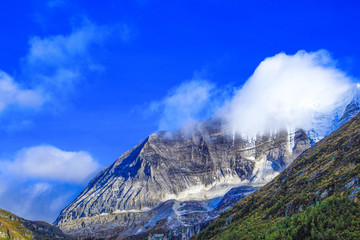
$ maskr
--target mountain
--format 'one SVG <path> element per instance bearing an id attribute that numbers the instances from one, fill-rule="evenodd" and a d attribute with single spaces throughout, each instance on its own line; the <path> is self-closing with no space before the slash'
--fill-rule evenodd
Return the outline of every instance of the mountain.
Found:
<path id="1" fill-rule="evenodd" d="M 55 223 L 65 232 L 76 236 L 89 237 L 97 237 L 99 232 L 107 231 L 110 235 L 114 233 L 126 236 L 142 232 L 154 216 L 159 221 L 158 211 L 167 219 L 162 210 L 162 204 L 167 203 L 168 208 L 175 209 L 173 213 L 178 214 L 175 203 L 188 205 L 188 201 L 199 201 L 197 205 L 203 205 L 207 210 L 209 200 L 215 200 L 223 196 L 226 192 L 235 187 L 242 186 L 256 187 L 264 185 L 286 167 L 305 149 L 310 145 L 305 132 L 300 130 L 295 133 L 290 134 L 284 131 L 272 136 L 264 136 L 253 142 L 249 142 L 243 139 L 233 137 L 224 133 L 219 122 L 206 122 L 195 125 L 189 135 L 180 130 L 175 132 L 162 132 L 151 135 L 136 147 L 122 155 L 117 161 L 102 171 L 91 181 L 86 189 L 68 207 L 63 210 Z M 187 226 L 186 220 L 178 219 L 179 226 Z M 200 223 L 199 216 L 193 216 L 192 222 Z M 168 200 L 174 200 L 174 204 L 169 204 Z M 204 217 L 210 215 L 206 211 Z"/>
<path id="2" fill-rule="evenodd" d="M 292 163 L 294 159 L 316 142 L 348 120 L 359 111 L 359 92 L 360 86 L 356 85 L 343 95 L 328 113 L 316 114 L 310 127 L 291 131 L 281 130 L 274 134 L 266 134 L 249 140 L 225 131 L 221 120 L 216 119 L 208 120 L 174 132 L 161 132 L 151 135 L 137 146 L 125 153 L 111 165 L 99 173 L 76 199 L 60 213 L 55 222 L 64 232 L 80 238 L 107 239 L 114 237 L 123 238 L 135 235 L 137 239 L 148 236 L 178 239 L 186 239 L 198 232 L 221 213 L 250 193 L 269 182 Z"/>
<path id="3" fill-rule="evenodd" d="M 360 195 L 360 183 L 359 179 L 360 169 L 360 115 L 357 116 L 345 124 L 339 129 L 304 152 L 286 169 L 272 181 L 253 194 L 243 199 L 230 210 L 223 213 L 220 218 L 193 239 L 322 239 L 360 239 L 360 205 L 359 201 Z"/>
<path id="4" fill-rule="evenodd" d="M 25 240 L 29 239 L 44 240 L 49 240 L 53 239 L 62 240 L 68 240 L 73 239 L 64 234 L 61 230 L 47 223 L 38 221 L 32 221 L 26 220 L 15 215 L 7 211 L 0 209 L 0 239 L 10 239 Z"/>

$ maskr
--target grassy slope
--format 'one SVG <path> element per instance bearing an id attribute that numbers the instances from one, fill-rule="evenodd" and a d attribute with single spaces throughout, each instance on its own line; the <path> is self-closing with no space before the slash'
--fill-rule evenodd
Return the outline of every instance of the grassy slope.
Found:
<path id="1" fill-rule="evenodd" d="M 33 239 L 40 240 L 44 240 L 59 239 L 57 240 L 66 239 L 71 239 L 60 231 L 61 230 L 49 224 L 44 222 L 30 221 L 23 219 L 7 211 L 0 209 L 0 239 L 7 239 L 28 240 Z"/>
<path id="2" fill-rule="evenodd" d="M 31 239 L 32 237 L 32 233 L 22 225 L 14 215 L 9 212 L 2 210 L 0 210 L 0 239 L 11 239 L 15 238 L 20 239 Z"/>
<path id="3" fill-rule="evenodd" d="M 228 211 L 222 214 L 219 219 L 193 239 L 330 239 L 337 239 L 339 235 L 343 239 L 360 239 L 358 215 L 360 209 L 358 201 L 359 194 L 357 193 L 360 183 L 358 176 L 360 172 L 360 116 L 358 115 L 332 134 L 309 149 L 296 159 L 293 164 L 285 170 L 271 182 L 253 194 L 243 200 Z M 342 222 L 339 226 L 335 226 L 325 221 L 327 217 L 331 221 Z M 319 213 L 320 218 L 315 217 L 314 213 Z M 344 219 L 351 221 L 345 223 Z"/>

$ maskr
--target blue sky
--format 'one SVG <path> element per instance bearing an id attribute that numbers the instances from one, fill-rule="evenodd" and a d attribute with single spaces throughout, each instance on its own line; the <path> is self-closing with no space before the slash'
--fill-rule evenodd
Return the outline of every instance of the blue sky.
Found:
<path id="1" fill-rule="evenodd" d="M 360 75 L 360 14 L 360 3 L 355 1 L 255 1 L 209 0 L 205 1 L 119 0 L 100 1 L 30 0 L 21 3 L 8 1 L 2 4 L 0 42 L 0 79 L 4 86 L 0 85 L 0 132 L 2 139 L 0 146 L 1 176 L 3 183 L 0 187 L 0 206 L 28 218 L 53 221 L 59 211 L 77 195 L 96 172 L 115 161 L 120 155 L 137 144 L 148 135 L 162 129 L 175 129 L 191 119 L 198 120 L 208 117 L 232 95 L 234 89 L 241 87 L 263 60 L 282 52 L 293 55 L 300 50 L 311 52 L 325 48 L 336 61 L 336 66 L 350 76 L 357 79 Z M 74 163 L 77 159 L 88 167 L 76 178 L 70 175 L 62 179 L 56 174 L 77 167 Z M 195 104 L 191 101 L 172 105 L 167 104 L 178 92 L 199 100 Z M 49 161 L 67 165 L 53 165 L 40 172 L 37 167 L 30 170 L 27 164 L 37 164 L 44 166 Z M 198 92 L 188 92 L 184 85 L 192 81 Z M 19 206 L 18 200 L 26 198 L 28 206 Z M 209 92 L 212 93 L 211 108 L 207 97 L 200 99 Z"/>

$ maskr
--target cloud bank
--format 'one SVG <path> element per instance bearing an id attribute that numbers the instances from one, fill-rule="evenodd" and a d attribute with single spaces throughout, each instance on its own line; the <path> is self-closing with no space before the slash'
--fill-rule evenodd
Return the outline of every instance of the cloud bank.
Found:
<path id="1" fill-rule="evenodd" d="M 283 53 L 267 58 L 258 66 L 253 74 L 239 91 L 237 91 L 233 99 L 218 112 L 218 116 L 224 119 L 226 123 L 227 130 L 244 136 L 253 137 L 259 134 L 277 131 L 283 129 L 306 128 L 310 126 L 315 113 L 325 113 L 331 110 L 341 94 L 342 94 L 351 86 L 351 79 L 344 73 L 335 67 L 335 62 L 325 50 L 314 52 L 310 52 L 300 51 L 293 55 L 287 55 Z"/>
<path id="2" fill-rule="evenodd" d="M 37 146 L 20 150 L 12 159 L 2 160 L 0 163 L 0 206 L 25 218 L 35 220 L 44 220 L 50 222 L 54 221 L 63 207 L 70 203 L 83 188 L 86 183 L 93 177 L 100 167 L 98 163 L 88 153 L 81 151 L 74 152 L 68 151 L 64 151 L 53 146 Z M 21 198 L 21 204 L 18 203 Z"/>
<path id="3" fill-rule="evenodd" d="M 52 146 L 37 146 L 22 150 L 13 161 L 5 163 L 2 170 L 8 174 L 20 176 L 24 178 L 40 179 L 45 180 L 52 180 L 71 183 L 85 183 L 93 173 L 99 169 L 99 165 L 97 163 L 88 153 L 80 151 L 78 152 L 74 152 L 64 151 Z"/>

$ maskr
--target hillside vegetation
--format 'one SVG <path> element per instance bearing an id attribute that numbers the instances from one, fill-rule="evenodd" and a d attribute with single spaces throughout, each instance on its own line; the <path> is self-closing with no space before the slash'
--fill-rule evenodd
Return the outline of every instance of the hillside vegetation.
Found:
<path id="1" fill-rule="evenodd" d="M 339 129 L 300 155 L 293 163 L 271 182 L 253 194 L 244 199 L 228 211 L 222 214 L 220 218 L 199 234 L 193 239 L 360 239 L 360 205 L 358 201 L 359 196 L 360 150 L 360 116 L 358 115 Z"/>
<path id="2" fill-rule="evenodd" d="M 61 230 L 47 223 L 38 221 L 32 221 L 26 220 L 15 215 L 7 211 L 0 209 L 0 239 L 26 240 L 34 239 L 39 240 L 50 240 L 54 239 L 61 240 L 67 240 L 71 238 L 63 234 Z"/>

